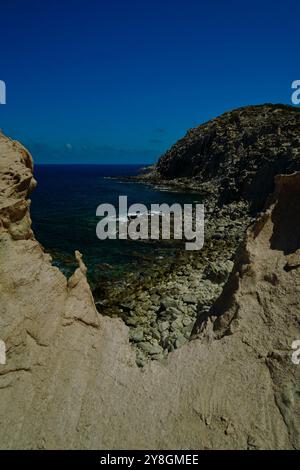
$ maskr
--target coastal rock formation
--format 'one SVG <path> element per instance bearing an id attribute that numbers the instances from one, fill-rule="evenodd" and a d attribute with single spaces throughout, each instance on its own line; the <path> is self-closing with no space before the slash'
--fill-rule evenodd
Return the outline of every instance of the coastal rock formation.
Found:
<path id="1" fill-rule="evenodd" d="M 6 365 L 0 365 L 0 448 L 5 449 L 61 449 L 65 448 L 108 449 L 300 449 L 300 397 L 299 380 L 300 366 L 292 363 L 292 342 L 300 337 L 299 300 L 300 296 L 300 215 L 299 211 L 300 174 L 277 177 L 276 192 L 269 208 L 248 231 L 247 238 L 236 259 L 234 269 L 221 295 L 205 318 L 199 318 L 195 330 L 195 339 L 173 352 L 163 361 L 153 361 L 141 369 L 136 365 L 134 353 L 129 343 L 128 330 L 122 320 L 105 317 L 97 312 L 86 277 L 86 270 L 80 255 L 76 253 L 79 267 L 69 280 L 51 263 L 51 259 L 35 239 L 30 227 L 29 196 L 34 186 L 31 157 L 21 145 L 0 134 L 0 339 L 5 342 L 7 355 Z"/>
<path id="2" fill-rule="evenodd" d="M 274 185 L 274 176 L 282 173 L 286 174 L 300 169 L 300 109 L 291 106 L 267 104 L 263 105 L 243 107 L 224 114 L 208 122 L 188 131 L 185 137 L 181 139 L 164 154 L 149 174 L 141 177 L 159 182 L 163 181 L 173 185 L 198 189 L 207 194 L 216 198 L 220 204 L 244 199 L 250 202 L 253 210 L 261 210 L 269 193 L 273 191 Z"/>
<path id="3" fill-rule="evenodd" d="M 230 259 L 234 254 L 237 243 L 228 227 L 226 243 L 223 239 L 214 243 L 209 239 L 208 232 L 204 248 L 196 255 L 192 255 L 188 252 L 181 254 L 169 262 L 165 261 L 165 267 L 155 264 L 141 279 L 133 274 L 126 276 L 124 282 L 118 287 L 114 285 L 102 292 L 102 301 L 98 296 L 97 291 L 93 292 L 96 305 L 100 313 L 113 317 L 120 317 L 130 328 L 129 337 L 137 355 L 137 364 L 142 367 L 150 360 L 160 360 L 166 357 L 168 353 L 188 342 L 199 310 L 207 312 L 212 304 L 220 294 L 229 274 L 232 270 L 233 263 Z"/>
<path id="4" fill-rule="evenodd" d="M 258 211 L 262 209 L 268 194 L 274 190 L 274 176 L 280 173 L 290 173 L 300 168 L 300 114 L 298 108 L 282 105 L 263 105 L 245 107 L 229 112 L 190 131 L 159 159 L 157 164 L 137 177 L 141 180 L 177 190 L 194 190 L 205 204 L 205 244 L 201 252 L 182 261 L 182 266 L 172 263 L 172 272 L 164 271 L 149 277 L 142 283 L 132 284 L 132 292 L 127 288 L 116 294 L 115 290 L 106 296 L 105 305 L 101 304 L 102 312 L 115 316 L 120 316 L 133 329 L 131 338 L 137 350 L 138 362 L 142 366 L 147 358 L 155 359 L 165 355 L 185 343 L 190 338 L 190 332 L 197 315 L 201 318 L 205 317 L 211 306 L 218 296 L 229 273 L 232 257 L 244 236 L 245 230 Z M 169 309 L 162 306 L 161 301 L 164 296 L 172 297 L 173 306 Z M 216 272 L 224 270 L 227 265 L 225 276 L 217 276 Z M 184 302 L 187 297 L 194 302 Z M 154 288 L 158 281 L 159 289 Z M 151 344 L 144 344 L 145 340 Z"/>

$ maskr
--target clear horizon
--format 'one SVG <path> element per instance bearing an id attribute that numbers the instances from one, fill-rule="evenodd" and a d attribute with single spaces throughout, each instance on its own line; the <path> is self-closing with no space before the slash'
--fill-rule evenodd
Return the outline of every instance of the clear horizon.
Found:
<path id="1" fill-rule="evenodd" d="M 210 4 L 193 0 L 186 1 L 172 0 L 138 2 L 134 0 L 106 2 L 97 0 L 73 0 L 71 9 L 69 2 L 39 2 L 35 0 L 13 0 L 1 6 L 2 22 L 0 36 L 2 46 L 0 77 L 6 83 L 7 103 L 0 106 L 0 127 L 6 135 L 22 142 L 31 152 L 38 163 L 138 163 L 143 160 L 147 164 L 153 163 L 190 128 L 195 127 L 225 112 L 242 106 L 269 103 L 291 104 L 291 82 L 299 78 L 298 53 L 298 21 L 300 9 L 299 1 L 289 0 L 279 5 L 269 1 L 239 2 L 235 0 L 224 2 L 217 0 Z"/>
<path id="2" fill-rule="evenodd" d="M 96 163 L 98 162 L 91 163 L 87 163 L 79 162 L 75 163 L 69 162 L 62 162 L 58 163 L 36 163 L 33 165 L 38 166 L 43 166 L 54 165 L 58 166 L 62 165 L 67 166 L 67 165 L 78 166 L 125 166 L 132 166 L 136 167 L 143 166 L 149 166 L 153 165 L 149 163 L 121 163 L 123 162 L 117 163 Z"/>

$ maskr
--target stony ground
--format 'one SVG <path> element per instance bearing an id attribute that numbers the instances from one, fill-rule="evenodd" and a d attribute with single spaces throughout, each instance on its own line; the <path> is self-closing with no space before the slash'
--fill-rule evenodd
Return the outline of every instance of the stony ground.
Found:
<path id="1" fill-rule="evenodd" d="M 130 340 L 136 352 L 137 364 L 142 367 L 150 360 L 161 360 L 170 352 L 180 347 L 189 340 L 197 316 L 206 312 L 221 293 L 224 285 L 233 266 L 232 258 L 239 243 L 243 238 L 245 230 L 251 219 L 248 213 L 248 203 L 233 203 L 221 209 L 207 201 L 206 207 L 205 230 L 205 244 L 201 251 L 193 253 L 182 250 L 175 259 L 157 264 L 144 276 L 129 275 L 122 284 L 108 289 L 103 294 L 104 300 L 97 298 L 98 293 L 94 292 L 97 307 L 102 313 L 112 317 L 121 317 L 130 328 Z"/>
<path id="2" fill-rule="evenodd" d="M 99 310 L 110 316 L 122 317 L 130 329 L 130 338 L 137 352 L 137 363 L 142 366 L 149 359 L 160 359 L 189 340 L 196 317 L 206 313 L 220 293 L 232 268 L 232 257 L 245 233 L 245 228 L 264 207 L 267 197 L 274 190 L 274 176 L 279 173 L 290 173 L 300 169 L 300 138 L 299 134 L 300 114 L 298 109 L 290 106 L 267 104 L 236 109 L 191 130 L 165 153 L 154 166 L 135 178 L 141 182 L 175 190 L 197 190 L 204 201 L 206 213 L 205 246 L 200 252 L 193 255 L 182 253 L 176 261 L 164 266 L 157 266 L 146 277 L 136 279 L 132 277 L 126 280 L 123 286 L 106 292 L 106 302 L 97 302 Z"/>

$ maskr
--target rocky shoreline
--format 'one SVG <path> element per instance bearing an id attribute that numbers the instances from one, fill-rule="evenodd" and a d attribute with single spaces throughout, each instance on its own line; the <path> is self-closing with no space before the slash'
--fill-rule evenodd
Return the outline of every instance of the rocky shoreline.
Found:
<path id="1" fill-rule="evenodd" d="M 247 226 L 251 223 L 252 219 L 249 213 L 249 206 L 246 202 L 233 203 L 222 208 L 208 201 L 205 205 L 205 242 L 202 251 L 193 253 L 178 249 L 178 256 L 155 265 L 142 276 L 134 274 L 127 275 L 121 284 L 109 287 L 102 291 L 96 288 L 93 292 L 96 306 L 102 314 L 115 318 L 120 317 L 130 329 L 129 338 L 136 352 L 136 360 L 138 365 L 142 367 L 150 360 L 162 360 L 172 351 L 189 341 L 197 317 L 208 312 L 211 306 L 221 293 L 224 285 L 233 267 L 233 257 L 239 243 L 243 240 Z"/>
<path id="2" fill-rule="evenodd" d="M 104 301 L 99 300 L 95 291 L 96 304 L 101 312 L 113 317 L 121 317 L 130 329 L 130 339 L 137 353 L 137 365 L 144 366 L 148 359 L 163 359 L 168 353 L 181 346 L 190 339 L 195 321 L 207 313 L 220 294 L 233 266 L 233 256 L 245 235 L 246 229 L 264 207 L 268 196 L 274 189 L 274 176 L 279 173 L 289 173 L 300 169 L 300 114 L 298 109 L 290 106 L 266 104 L 267 105 L 245 107 L 229 112 L 190 131 L 159 159 L 156 165 L 146 168 L 136 177 L 123 178 L 155 186 L 159 189 L 178 192 L 191 191 L 201 197 L 205 207 L 205 244 L 201 252 L 192 255 L 181 252 L 175 261 L 169 262 L 169 266 L 157 266 L 142 278 L 131 276 L 124 280 L 123 286 L 106 290 Z"/>
<path id="3" fill-rule="evenodd" d="M 198 287 L 192 288 L 192 282 L 199 283 L 220 279 L 219 266 L 211 264 L 224 254 L 224 261 L 231 259 L 237 243 L 239 247 L 231 274 L 216 302 L 209 307 L 205 291 L 202 314 L 200 308 L 193 339 L 160 360 L 147 361 L 143 368 L 136 366 L 136 355 L 128 341 L 129 329 L 120 318 L 109 318 L 99 307 L 97 312 L 80 253 L 76 252 L 77 269 L 69 279 L 58 269 L 36 239 L 31 228 L 29 197 L 35 186 L 32 157 L 20 144 L 0 134 L 0 319 L 1 340 L 6 344 L 7 364 L 0 364 L 0 440 L 2 449 L 269 449 L 300 449 L 300 413 L 299 366 L 292 362 L 292 344 L 299 336 L 300 261 L 299 226 L 300 173 L 276 176 L 276 189 L 265 210 L 249 228 L 243 242 L 238 244 L 247 221 L 237 213 L 247 214 L 247 207 L 239 201 L 230 213 L 230 205 L 212 207 L 211 244 L 199 253 L 200 263 L 199 268 L 190 260 L 176 272 L 176 282 L 183 276 L 194 298 L 199 302 Z M 171 302 L 176 299 L 178 288 L 173 284 L 174 295 L 167 292 L 167 303 L 160 297 L 161 312 L 170 312 Z M 210 267 L 204 272 L 206 249 L 216 254 L 216 260 L 209 258 Z M 184 302 L 181 292 L 177 309 L 197 305 Z M 160 275 L 159 285 L 168 278 Z M 194 273 L 203 273 L 201 281 Z M 232 247 L 228 248 L 232 232 Z"/>

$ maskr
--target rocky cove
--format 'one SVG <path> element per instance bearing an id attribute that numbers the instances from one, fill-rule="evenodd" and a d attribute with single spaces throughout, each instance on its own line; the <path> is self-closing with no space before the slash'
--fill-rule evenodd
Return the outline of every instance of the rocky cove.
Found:
<path id="1" fill-rule="evenodd" d="M 144 366 L 147 360 L 161 360 L 171 351 L 181 346 L 190 339 L 194 324 L 198 315 L 202 315 L 207 312 L 212 304 L 220 294 L 233 266 L 233 256 L 238 245 L 243 239 L 247 225 L 252 221 L 251 217 L 248 213 L 246 203 L 234 203 L 222 209 L 214 207 L 208 203 L 206 208 L 205 229 L 205 244 L 202 250 L 193 253 L 177 248 L 177 257 L 158 263 L 153 259 L 154 266 L 148 268 L 143 275 L 133 273 L 125 276 L 122 282 L 111 287 L 108 282 L 105 289 L 101 286 L 93 291 L 96 306 L 102 313 L 112 317 L 121 317 L 130 329 L 129 338 L 137 353 L 137 362 L 138 366 Z"/>
<path id="2" fill-rule="evenodd" d="M 104 299 L 98 298 L 102 288 L 94 290 L 96 306 L 107 315 L 122 318 L 130 329 L 130 339 L 137 353 L 137 365 L 144 366 L 147 359 L 163 359 L 167 353 L 181 346 L 190 339 L 196 318 L 204 316 L 218 297 L 232 269 L 234 255 L 246 232 L 246 228 L 255 220 L 255 215 L 264 207 L 268 194 L 272 192 L 275 172 L 291 172 L 300 168 L 299 151 L 300 144 L 299 135 L 300 114 L 296 108 L 278 105 L 266 105 L 235 110 L 192 130 L 163 156 L 154 167 L 146 168 L 140 176 L 133 178 L 144 184 L 149 184 L 175 191 L 186 189 L 202 196 L 205 207 L 205 244 L 201 252 L 192 255 L 179 250 L 176 260 L 148 270 L 147 275 L 142 277 L 130 276 L 121 287 L 105 290 Z"/>
<path id="3" fill-rule="evenodd" d="M 144 183 L 196 190 L 202 195 L 207 215 L 205 247 L 198 253 L 190 254 L 182 250 L 173 264 L 161 263 L 142 275 L 127 277 L 117 286 L 94 289 L 93 295 L 86 276 L 87 269 L 80 253 L 76 252 L 77 269 L 68 279 L 52 263 L 52 259 L 36 239 L 31 227 L 30 196 L 35 187 L 32 157 L 21 144 L 0 134 L 0 331 L 7 350 L 7 363 L 0 366 L 0 448 L 45 449 L 130 449 L 134 448 L 189 449 L 300 449 L 299 367 L 291 361 L 291 345 L 299 336 L 299 255 L 299 202 L 300 198 L 299 155 L 299 111 L 279 104 L 236 109 L 193 130 L 166 153 L 148 173 L 138 177 Z"/>

